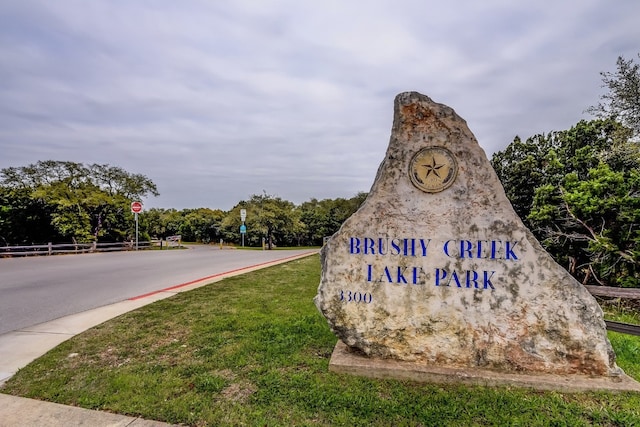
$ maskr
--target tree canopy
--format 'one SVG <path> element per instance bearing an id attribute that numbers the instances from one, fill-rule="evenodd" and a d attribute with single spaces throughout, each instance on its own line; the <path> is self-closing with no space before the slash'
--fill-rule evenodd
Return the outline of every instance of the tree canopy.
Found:
<path id="1" fill-rule="evenodd" d="M 0 246 L 43 243 L 116 241 L 131 240 L 134 234 L 134 223 L 130 208 L 131 202 L 150 195 L 159 195 L 155 184 L 144 175 L 130 173 L 118 167 L 96 164 L 86 166 L 80 163 L 56 161 L 42 161 L 26 166 L 0 169 Z M 210 243 L 222 239 L 226 242 L 240 243 L 240 209 L 247 210 L 245 243 L 249 246 L 260 246 L 264 240 L 269 249 L 275 246 L 322 245 L 323 238 L 336 232 L 344 220 L 358 208 L 366 196 L 364 192 L 351 199 L 328 199 L 320 201 L 314 199 L 299 206 L 279 197 L 262 193 L 240 202 L 228 212 L 217 209 L 203 208 L 183 210 L 152 208 L 139 215 L 140 237 L 144 239 L 181 235 L 183 241 Z"/>
<path id="2" fill-rule="evenodd" d="M 0 235 L 6 244 L 22 244 L 58 241 L 90 242 L 99 240 L 120 241 L 131 237 L 130 202 L 148 195 L 159 195 L 155 184 L 144 175 L 129 173 L 118 167 L 94 164 L 87 167 L 80 163 L 49 160 L 22 167 L 11 167 L 0 170 Z"/>
<path id="3" fill-rule="evenodd" d="M 615 73 L 601 72 L 603 86 L 608 90 L 601 98 L 601 102 L 587 110 L 596 116 L 597 120 L 581 121 L 568 130 L 536 135 L 523 142 L 518 136 L 505 150 L 493 154 L 491 162 L 516 211 L 549 252 L 582 283 L 632 287 L 640 287 L 640 147 L 636 139 L 640 134 L 640 66 L 619 56 Z"/>
<path id="4" fill-rule="evenodd" d="M 640 135 L 640 64 L 634 63 L 633 59 L 628 60 L 621 56 L 616 61 L 617 68 L 616 72 L 601 72 L 603 87 L 608 90 L 601 96 L 601 102 L 591 107 L 587 111 L 600 118 L 613 118 L 629 128 L 632 129 L 636 137 Z"/>
<path id="5" fill-rule="evenodd" d="M 579 122 L 569 130 L 531 137 L 524 142 L 518 138 L 504 150 L 494 154 L 491 161 L 516 211 L 545 247 L 568 271 L 584 284 L 606 284 L 612 286 L 638 286 L 640 277 L 640 154 L 637 145 L 629 140 L 630 130 L 612 119 Z"/>
<path id="6" fill-rule="evenodd" d="M 227 241 L 237 241 L 241 224 L 240 210 L 245 209 L 247 214 L 245 223 L 247 230 L 245 238 L 248 245 L 256 246 L 261 245 L 263 237 L 266 245 L 270 249 L 275 245 L 286 245 L 299 244 L 302 231 L 305 227 L 300 220 L 299 210 L 293 203 L 274 196 L 264 193 L 260 195 L 252 195 L 249 200 L 239 202 L 229 213 L 222 222 L 222 227 Z"/>

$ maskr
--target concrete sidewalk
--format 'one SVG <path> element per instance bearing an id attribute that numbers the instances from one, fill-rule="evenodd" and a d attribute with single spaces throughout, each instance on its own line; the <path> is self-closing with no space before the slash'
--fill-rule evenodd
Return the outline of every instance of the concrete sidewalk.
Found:
<path id="1" fill-rule="evenodd" d="M 169 424 L 103 412 L 35 400 L 0 394 L 0 427 L 49 427 L 76 426 L 99 427 L 156 427 L 171 426 Z"/>
<path id="2" fill-rule="evenodd" d="M 162 292 L 134 301 L 123 301 L 118 303 L 62 318 L 0 336 L 0 393 L 2 384 L 20 369 L 71 337 L 103 322 L 155 301 L 166 298 L 176 293 Z M 28 427 L 107 426 L 127 426 L 134 427 L 168 426 L 168 424 L 98 411 L 84 409 L 3 394 L 0 395 L 0 427 L 14 427 L 23 426 Z"/>
<path id="3" fill-rule="evenodd" d="M 2 394 L 2 385 L 19 370 L 61 343 L 82 332 L 115 317 L 156 301 L 230 277 L 312 255 L 318 251 L 312 251 L 292 257 L 288 257 L 258 265 L 231 271 L 162 290 L 136 298 L 65 317 L 5 334 L 0 336 L 0 427 L 24 427 L 119 426 L 143 427 L 152 426 L 167 426 L 168 424 L 97 411 L 83 409 Z"/>

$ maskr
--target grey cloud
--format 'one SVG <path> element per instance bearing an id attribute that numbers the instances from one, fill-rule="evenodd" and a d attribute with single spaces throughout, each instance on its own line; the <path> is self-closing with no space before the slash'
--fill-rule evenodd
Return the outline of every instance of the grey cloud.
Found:
<path id="1" fill-rule="evenodd" d="M 414 89 L 451 106 L 466 119 L 488 155 L 505 147 L 516 134 L 522 136 L 568 128 L 584 117 L 583 109 L 596 102 L 601 90 L 599 72 L 614 69 L 617 55 L 635 56 L 640 30 L 635 21 L 640 7 L 634 0 L 611 2 L 590 0 L 575 4 L 552 1 L 517 3 L 505 0 L 461 1 L 444 5 L 412 0 L 379 1 L 362 4 L 333 0 L 315 4 L 290 0 L 257 2 L 159 1 L 153 3 L 62 0 L 58 1 L 3 2 L 0 11 L 0 167 L 17 166 L 51 158 L 89 163 L 109 163 L 150 177 L 158 186 L 162 196 L 147 201 L 147 205 L 178 208 L 205 206 L 227 209 L 237 202 L 263 190 L 299 203 L 311 198 L 346 197 L 368 190 L 388 144 L 394 95 Z"/>

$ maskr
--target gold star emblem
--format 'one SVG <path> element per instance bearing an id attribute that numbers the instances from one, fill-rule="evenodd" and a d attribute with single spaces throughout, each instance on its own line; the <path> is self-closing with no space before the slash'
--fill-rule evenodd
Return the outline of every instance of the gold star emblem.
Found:
<path id="1" fill-rule="evenodd" d="M 427 169 L 426 177 L 428 178 L 431 173 L 432 173 L 439 178 L 441 178 L 441 177 L 437 171 L 445 166 L 445 164 L 437 164 L 436 161 L 435 157 L 436 156 L 432 157 L 432 164 L 425 164 L 421 166 Z"/>
<path id="2" fill-rule="evenodd" d="M 457 162 L 453 154 L 447 149 L 443 147 L 426 147 L 417 152 L 412 158 L 410 162 L 409 175 L 410 179 L 414 186 L 423 191 L 430 193 L 440 192 L 452 185 L 457 176 Z"/>

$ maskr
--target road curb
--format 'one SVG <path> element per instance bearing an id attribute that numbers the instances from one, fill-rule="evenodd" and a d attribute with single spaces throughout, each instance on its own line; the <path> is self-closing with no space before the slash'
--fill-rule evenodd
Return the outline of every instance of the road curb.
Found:
<path id="1" fill-rule="evenodd" d="M 33 326 L 6 333 L 0 336 L 0 391 L 3 384 L 19 370 L 58 345 L 78 334 L 111 319 L 149 304 L 172 296 L 178 293 L 189 291 L 220 280 L 288 262 L 310 256 L 319 253 L 315 250 L 299 254 L 216 274 L 173 286 L 108 305 L 67 316 Z"/>

